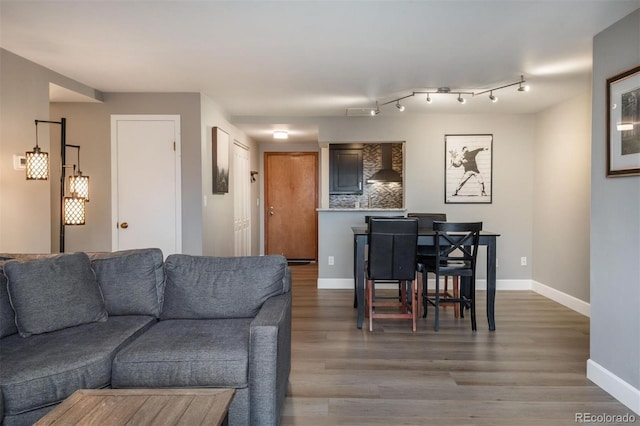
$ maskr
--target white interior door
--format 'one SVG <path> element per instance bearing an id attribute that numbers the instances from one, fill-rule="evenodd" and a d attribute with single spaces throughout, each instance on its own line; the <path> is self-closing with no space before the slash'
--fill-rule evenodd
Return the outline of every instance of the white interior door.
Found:
<path id="1" fill-rule="evenodd" d="M 181 180 L 180 157 L 180 115 L 112 115 L 111 122 L 112 166 L 112 217 L 113 221 L 112 246 L 113 250 L 156 247 L 161 249 L 165 257 L 172 253 L 181 253 Z"/>
<path id="2" fill-rule="evenodd" d="M 234 252 L 235 256 L 247 256 L 251 254 L 251 226 L 250 201 L 250 169 L 249 152 L 247 148 L 236 142 L 234 143 L 233 160 L 233 183 L 234 205 Z"/>

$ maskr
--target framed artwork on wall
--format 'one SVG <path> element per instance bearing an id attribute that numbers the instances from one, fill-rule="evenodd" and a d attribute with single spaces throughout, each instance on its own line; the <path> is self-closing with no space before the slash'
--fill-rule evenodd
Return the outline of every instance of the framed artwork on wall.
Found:
<path id="1" fill-rule="evenodd" d="M 450 134 L 445 136 L 445 204 L 487 204 L 492 203 L 492 150 L 493 134 L 478 134 L 460 135 Z"/>
<path id="2" fill-rule="evenodd" d="M 628 176 L 640 176 L 640 65 L 634 68 L 607 79 L 607 177 Z"/>
<path id="3" fill-rule="evenodd" d="M 213 194 L 229 193 L 229 154 L 230 138 L 228 133 L 218 127 L 213 127 L 212 132 L 212 190 Z"/>

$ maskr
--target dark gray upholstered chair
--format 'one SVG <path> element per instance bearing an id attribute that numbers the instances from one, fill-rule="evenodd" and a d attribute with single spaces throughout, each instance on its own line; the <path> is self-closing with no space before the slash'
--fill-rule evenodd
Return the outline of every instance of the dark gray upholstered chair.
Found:
<path id="1" fill-rule="evenodd" d="M 416 281 L 416 260 L 418 221 L 414 218 L 376 218 L 372 217 L 369 221 L 368 234 L 368 258 L 366 264 L 365 310 L 369 318 L 369 330 L 373 331 L 373 318 L 406 319 L 411 319 L 413 331 L 416 331 L 416 326 L 418 311 L 418 287 Z M 400 297 L 384 298 L 375 295 L 375 283 L 382 280 L 387 282 L 391 280 L 400 282 Z M 382 312 L 381 307 L 398 307 L 400 312 Z"/>
<path id="2" fill-rule="evenodd" d="M 425 275 L 430 272 L 435 274 L 435 293 L 433 297 L 428 296 L 426 300 L 435 307 L 435 317 L 434 330 L 439 330 L 439 309 L 441 302 L 451 302 L 460 304 L 460 309 L 469 308 L 471 312 L 472 331 L 476 331 L 476 305 L 475 300 L 476 264 L 480 230 L 482 230 L 482 222 L 463 223 L 459 222 L 446 222 L 434 221 L 433 226 L 435 233 L 436 249 L 435 258 L 428 260 L 422 265 Z M 441 297 L 439 289 L 439 280 L 440 276 L 468 277 L 465 281 L 470 287 L 464 291 L 460 291 L 458 297 Z"/>
<path id="3" fill-rule="evenodd" d="M 431 258 L 435 257 L 435 246 L 419 246 L 417 250 L 417 266 L 419 274 L 421 277 L 422 292 L 423 300 L 423 317 L 426 317 L 427 305 L 426 298 L 428 294 L 427 283 L 427 275 L 422 269 L 422 265 Z M 447 217 L 445 213 L 408 213 L 408 217 L 414 217 L 418 219 L 418 223 L 419 229 L 428 229 L 432 230 L 434 221 L 447 221 Z M 453 288 L 453 293 L 449 293 L 449 285 L 448 276 L 444 276 L 444 287 L 443 292 L 446 297 L 458 297 L 458 280 L 454 277 Z M 444 303 L 440 306 L 445 306 L 454 305 L 454 318 L 458 318 L 460 314 L 459 309 L 459 304 L 452 304 Z"/>

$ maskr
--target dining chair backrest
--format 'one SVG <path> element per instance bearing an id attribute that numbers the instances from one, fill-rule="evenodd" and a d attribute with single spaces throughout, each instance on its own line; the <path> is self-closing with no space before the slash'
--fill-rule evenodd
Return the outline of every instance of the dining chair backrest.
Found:
<path id="1" fill-rule="evenodd" d="M 369 222 L 368 233 L 368 251 L 367 274 L 370 280 L 413 280 L 415 276 L 417 239 L 418 233 L 418 221 L 414 218 L 390 218 L 372 217 Z"/>
<path id="2" fill-rule="evenodd" d="M 450 222 L 434 221 L 433 228 L 436 233 L 435 237 L 436 255 L 436 267 L 442 269 L 450 267 L 467 269 L 474 273 L 475 269 L 479 240 L 480 231 L 482 230 L 482 222 Z"/>
<path id="3" fill-rule="evenodd" d="M 370 222 L 371 218 L 375 217 L 379 217 L 396 218 L 404 218 L 404 216 L 381 216 L 369 215 L 365 215 L 364 220 L 365 218 L 365 223 L 368 225 Z"/>
<path id="4" fill-rule="evenodd" d="M 407 217 L 414 217 L 418 219 L 418 225 L 420 229 L 433 229 L 433 221 L 447 221 L 446 213 L 408 213 Z"/>
<path id="5" fill-rule="evenodd" d="M 434 221 L 447 221 L 446 213 L 408 213 L 407 217 L 414 217 L 418 219 L 418 225 L 419 229 L 433 230 L 433 225 Z M 418 246 L 417 253 L 419 258 L 423 258 L 427 256 L 431 257 L 435 256 L 435 247 L 431 246 Z"/>

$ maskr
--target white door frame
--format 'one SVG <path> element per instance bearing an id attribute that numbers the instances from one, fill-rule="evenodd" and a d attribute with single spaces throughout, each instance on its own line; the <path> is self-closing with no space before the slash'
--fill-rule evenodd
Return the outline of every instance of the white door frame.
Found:
<path id="1" fill-rule="evenodd" d="M 247 256 L 251 255 L 251 235 L 250 182 L 250 160 L 249 155 L 250 151 L 249 147 L 234 139 L 233 152 L 233 177 L 234 209 L 234 256 Z M 239 148 L 247 157 L 239 164 L 236 152 Z"/>
<path id="2" fill-rule="evenodd" d="M 175 184 L 176 191 L 175 195 L 176 203 L 175 207 L 176 227 L 175 231 L 176 235 L 176 249 L 178 253 L 182 253 L 182 209 L 181 186 L 181 140 L 180 115 L 174 115 L 122 114 L 111 114 L 111 185 L 112 229 L 112 250 L 118 250 L 118 173 L 117 160 L 118 156 L 117 147 L 117 125 L 118 121 L 173 121 L 175 132 Z"/>

